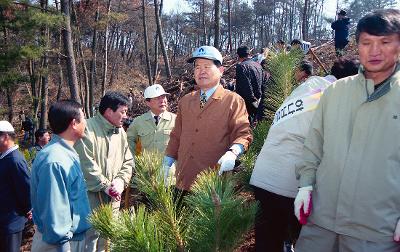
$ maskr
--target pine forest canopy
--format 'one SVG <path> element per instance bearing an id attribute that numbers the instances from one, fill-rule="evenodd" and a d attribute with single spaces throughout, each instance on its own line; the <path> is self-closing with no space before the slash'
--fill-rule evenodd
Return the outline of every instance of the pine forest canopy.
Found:
<path id="1" fill-rule="evenodd" d="M 301 38 L 317 45 L 332 39 L 332 31 L 328 25 L 334 19 L 326 17 L 325 10 L 328 0 L 199 0 L 186 0 L 189 9 L 181 12 L 166 12 L 165 7 L 171 0 L 148 0 L 50 1 L 46 0 L 32 1 L 22 1 L 2 0 L 0 4 L 0 25 L 2 32 L 0 38 L 0 107 L 0 118 L 13 119 L 22 109 L 29 113 L 41 127 L 46 127 L 47 104 L 61 98 L 72 98 L 82 102 L 87 115 L 93 115 L 93 109 L 105 90 L 112 89 L 128 91 L 129 87 L 135 87 L 139 90 L 151 83 L 183 74 L 184 59 L 197 47 L 204 44 L 216 46 L 225 53 L 232 52 L 240 45 L 245 44 L 258 50 L 282 39 L 288 42 L 295 38 Z M 347 6 L 354 25 L 361 16 L 377 7 L 390 7 L 396 4 L 395 0 L 347 0 L 340 5 Z"/>

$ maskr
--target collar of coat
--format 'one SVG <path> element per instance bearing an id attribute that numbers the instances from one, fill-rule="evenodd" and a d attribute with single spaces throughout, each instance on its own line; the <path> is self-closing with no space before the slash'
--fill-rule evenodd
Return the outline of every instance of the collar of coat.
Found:
<path id="1" fill-rule="evenodd" d="M 104 117 L 99 113 L 96 117 L 97 122 L 101 125 L 102 125 L 104 132 L 106 132 L 108 134 L 118 134 L 120 129 L 121 128 L 116 127 L 113 125 Z"/>
<path id="2" fill-rule="evenodd" d="M 14 145 L 14 146 L 5 151 L 6 152 L 1 153 L 0 158 L 1 159 L 2 159 L 7 156 L 7 155 L 15 150 L 16 150 L 20 147 L 18 145 Z"/>
<path id="3" fill-rule="evenodd" d="M 219 100 L 224 96 L 225 90 L 222 86 L 223 85 L 218 84 L 218 85 L 215 91 L 208 100 L 212 98 L 212 99 Z M 200 100 L 200 95 L 201 91 L 200 89 L 195 91 L 192 94 L 193 97 L 194 95 L 199 102 Z"/>
<path id="4" fill-rule="evenodd" d="M 392 86 L 393 86 L 396 79 L 400 79 L 400 64 L 399 61 L 396 65 L 394 72 L 385 80 L 381 83 L 382 85 L 376 89 L 375 88 L 375 84 L 372 80 L 368 79 L 365 78 L 364 70 L 363 66 L 360 66 L 359 73 L 360 78 L 361 76 L 362 83 L 365 83 L 365 86 L 368 98 L 367 97 L 367 102 L 370 102 L 378 99 L 389 92 L 390 91 Z"/>
<path id="5" fill-rule="evenodd" d="M 161 118 L 165 120 L 172 120 L 172 117 L 170 112 L 169 111 L 165 111 L 159 115 L 160 117 Z M 151 111 L 149 111 L 144 114 L 144 119 L 147 120 L 154 120 L 153 116 L 152 115 Z"/>

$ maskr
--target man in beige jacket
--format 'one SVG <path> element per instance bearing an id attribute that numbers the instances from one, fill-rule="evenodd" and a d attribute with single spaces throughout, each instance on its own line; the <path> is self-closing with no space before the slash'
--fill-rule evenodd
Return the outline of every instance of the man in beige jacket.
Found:
<path id="1" fill-rule="evenodd" d="M 79 155 L 81 166 L 87 185 L 89 201 L 92 209 L 95 209 L 102 204 L 111 202 L 115 211 L 118 211 L 120 205 L 121 195 L 125 187 L 130 181 L 134 164 L 133 157 L 129 148 L 126 134 L 122 128 L 123 121 L 126 117 L 127 110 L 130 103 L 127 97 L 120 93 L 111 91 L 105 94 L 100 103 L 99 108 L 99 114 L 87 120 L 87 126 L 85 132 L 85 137 L 76 143 L 75 148 Z M 105 239 L 99 238 L 99 234 L 92 229 L 87 232 L 89 242 L 86 251 L 104 251 L 105 247 Z"/>
<path id="2" fill-rule="evenodd" d="M 363 17 L 357 25 L 356 38 L 361 66 L 359 74 L 339 80 L 325 91 L 315 112 L 309 133 L 306 139 L 302 160 L 296 167 L 300 188 L 295 200 L 295 214 L 301 222 L 309 222 L 302 228 L 295 252 L 337 252 L 357 251 L 362 252 L 400 252 L 400 150 L 400 67 L 398 61 L 400 54 L 400 10 L 386 9 L 373 12 Z"/>
<path id="3" fill-rule="evenodd" d="M 196 83 L 200 89 L 186 95 L 180 100 L 174 129 L 172 130 L 170 140 L 165 153 L 164 163 L 165 175 L 172 164 L 177 158 L 176 179 L 176 188 L 183 191 L 188 191 L 199 173 L 209 168 L 215 168 L 219 164 L 219 173 L 233 169 L 236 158 L 247 149 L 252 139 L 248 117 L 244 101 L 239 95 L 223 88 L 220 84 L 220 80 L 223 73 L 222 55 L 216 48 L 209 46 L 203 46 L 196 49 L 188 62 L 194 64 L 194 76 Z"/>
<path id="4" fill-rule="evenodd" d="M 169 141 L 171 131 L 175 124 L 176 115 L 166 110 L 168 106 L 167 96 L 170 93 L 166 93 L 162 86 L 158 84 L 154 84 L 154 85 L 147 87 L 144 92 L 144 96 L 146 103 L 150 110 L 147 112 L 135 118 L 127 131 L 127 135 L 129 144 L 132 154 L 139 154 L 142 150 L 157 151 L 163 154 Z"/>

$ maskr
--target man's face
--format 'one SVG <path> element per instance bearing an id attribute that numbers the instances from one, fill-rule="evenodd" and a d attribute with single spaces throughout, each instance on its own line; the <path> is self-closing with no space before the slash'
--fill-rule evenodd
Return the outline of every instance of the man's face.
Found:
<path id="1" fill-rule="evenodd" d="M 104 116 L 110 123 L 116 127 L 122 127 L 123 123 L 123 122 L 127 117 L 128 106 L 122 105 L 121 107 L 120 105 L 116 111 L 114 111 L 110 108 L 107 108 L 104 114 Z"/>
<path id="2" fill-rule="evenodd" d="M 217 67 L 212 60 L 211 60 L 199 58 L 195 60 L 194 67 L 195 67 L 194 72 L 194 77 L 197 84 L 202 90 L 207 90 L 213 87 L 218 84 L 222 75 L 224 70 L 222 66 L 221 67 Z"/>
<path id="3" fill-rule="evenodd" d="M 50 141 L 50 135 L 47 131 L 43 136 L 39 137 L 39 143 L 44 146 L 45 145 Z"/>
<path id="4" fill-rule="evenodd" d="M 86 124 L 87 124 L 86 121 L 84 113 L 82 109 L 80 109 L 80 118 L 79 122 L 76 120 L 74 121 L 73 126 L 76 133 L 78 137 L 79 138 L 83 138 L 85 135 L 84 130 L 85 132 Z"/>
<path id="5" fill-rule="evenodd" d="M 381 36 L 377 36 L 371 35 L 365 32 L 362 32 L 359 37 L 358 48 L 360 58 L 360 62 L 364 67 L 368 78 L 370 74 L 379 75 L 389 77 L 391 73 L 392 73 L 400 55 L 400 36 L 396 34 Z"/>
<path id="6" fill-rule="evenodd" d="M 146 100 L 146 104 L 155 115 L 158 115 L 166 111 L 168 104 L 166 95 L 162 95 L 157 97 L 152 98 L 151 97 L 149 101 Z"/>
<path id="7" fill-rule="evenodd" d="M 1 153 L 7 150 L 7 144 L 6 146 L 7 136 L 8 138 L 7 134 L 4 134 L 0 133 L 0 153 Z"/>
<path id="8" fill-rule="evenodd" d="M 307 74 L 303 71 L 301 69 L 297 69 L 295 72 L 295 80 L 298 82 L 300 82 L 306 78 Z"/>

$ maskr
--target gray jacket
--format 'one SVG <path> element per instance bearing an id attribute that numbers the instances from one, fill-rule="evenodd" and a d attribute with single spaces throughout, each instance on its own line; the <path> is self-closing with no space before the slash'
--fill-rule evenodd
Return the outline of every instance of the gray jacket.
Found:
<path id="1" fill-rule="evenodd" d="M 372 80 L 366 80 L 362 73 L 338 81 L 326 90 L 314 115 L 310 130 L 304 145 L 303 160 L 296 168 L 300 186 L 313 185 L 313 210 L 309 219 L 312 223 L 332 231 L 360 239 L 376 242 L 389 242 L 393 240 L 393 235 L 397 221 L 400 217 L 400 72 L 397 67 L 395 74 L 384 84 L 374 91 L 374 84 Z"/>

